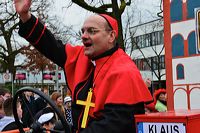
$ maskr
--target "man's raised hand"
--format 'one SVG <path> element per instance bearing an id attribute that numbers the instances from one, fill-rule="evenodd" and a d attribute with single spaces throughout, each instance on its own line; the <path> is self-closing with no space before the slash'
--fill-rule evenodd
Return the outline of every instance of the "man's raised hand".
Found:
<path id="1" fill-rule="evenodd" d="M 31 4 L 31 0 L 14 0 L 14 3 L 16 11 L 20 16 L 20 19 L 24 22 L 25 22 L 30 19 L 31 15 L 31 13 L 29 11 Z"/>

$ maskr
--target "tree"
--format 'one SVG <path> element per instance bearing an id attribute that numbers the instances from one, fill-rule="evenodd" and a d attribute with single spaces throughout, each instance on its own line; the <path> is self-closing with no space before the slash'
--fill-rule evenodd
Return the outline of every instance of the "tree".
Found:
<path id="1" fill-rule="evenodd" d="M 0 44 L 1 42 L 0 49 L 0 60 L 3 60 L 3 62 L 1 62 L 1 64 L 3 68 L 3 72 L 6 72 L 4 71 L 9 70 L 12 74 L 13 72 L 13 78 L 14 80 L 16 69 L 16 67 L 18 67 L 21 65 L 15 65 L 15 60 L 24 45 L 25 44 L 20 43 L 16 38 L 17 38 L 18 20 L 19 22 L 18 17 L 14 9 L 12 0 L 2 0 L 0 3 L 0 11 L 1 9 L 0 16 Z M 37 7 L 36 4 L 32 10 L 35 11 L 41 8 L 39 5 Z M 46 2 L 47 3 L 49 2 L 46 0 Z M 45 0 L 41 0 L 44 1 L 45 1 Z"/>
<path id="2" fill-rule="evenodd" d="M 164 74 L 162 70 L 163 68 L 162 59 L 164 49 L 164 45 L 162 45 L 159 49 L 158 47 L 159 43 L 158 45 L 156 44 L 159 38 L 158 39 L 156 35 L 159 35 L 159 37 L 163 37 L 163 33 L 157 32 L 156 33 L 156 29 L 158 29 L 158 27 L 162 27 L 163 23 L 163 19 L 159 19 L 155 21 L 152 21 L 149 26 L 142 25 L 132 28 L 131 33 L 131 50 L 133 51 L 130 51 L 132 55 L 135 54 L 134 51 L 137 50 L 141 53 L 139 55 L 142 57 L 136 57 L 136 61 L 137 59 L 138 58 L 143 59 L 143 63 L 147 64 L 150 70 L 156 77 L 158 81 L 158 87 L 160 88 L 162 84 L 161 80 L 165 73 Z M 151 51 L 151 55 L 154 55 L 154 58 L 149 58 L 150 56 L 146 54 L 145 53 L 145 48 L 141 48 L 144 47 L 140 45 L 142 45 L 146 46 L 147 44 L 145 43 L 148 43 L 148 46 L 150 46 L 148 50 L 149 50 Z M 136 30 L 140 30 L 140 32 L 143 31 L 143 34 L 139 36 L 135 36 L 134 33 L 135 35 Z M 161 42 L 163 43 L 163 39 Z M 160 30 L 162 30 L 161 28 Z M 157 23 L 154 23 L 155 22 Z M 132 48 L 133 47 L 135 48 Z"/>
<path id="3" fill-rule="evenodd" d="M 160 10 L 157 14 L 157 15 L 159 18 L 163 19 L 163 0 L 160 0 L 159 10 Z"/>
<path id="4" fill-rule="evenodd" d="M 125 24 L 123 28 L 125 32 L 124 31 L 124 35 L 125 41 L 124 42 L 125 50 L 127 54 L 137 61 L 140 59 L 147 65 L 149 69 L 158 80 L 158 87 L 161 87 L 161 78 L 166 74 L 164 73 L 163 72 L 163 67 L 161 67 L 161 60 L 159 59 L 163 59 L 164 44 L 158 51 L 158 47 L 151 44 L 148 45 L 153 46 L 148 49 L 149 50 L 152 52 L 150 53 L 154 55 L 154 58 L 150 58 L 149 55 L 147 55 L 146 51 L 140 46 L 139 41 L 144 42 L 145 42 L 147 38 L 145 37 L 139 39 L 141 40 L 136 40 L 135 38 L 140 36 L 141 32 L 143 33 L 142 35 L 144 35 L 150 33 L 146 31 L 150 30 L 150 32 L 155 32 L 156 27 L 161 26 L 163 23 L 163 19 L 162 12 L 163 14 L 162 4 L 163 0 L 159 0 L 159 4 L 155 5 L 156 7 L 153 9 L 157 9 L 155 13 L 148 9 L 144 10 L 146 14 L 146 15 L 152 17 L 150 18 L 152 19 L 147 21 L 155 20 L 160 18 L 160 22 L 158 25 L 156 24 L 151 25 L 150 27 L 143 28 L 142 32 L 141 30 L 141 26 L 145 24 L 147 22 L 142 22 L 142 18 L 143 20 L 142 14 L 144 15 L 144 11 L 143 14 L 141 9 L 138 11 L 138 15 L 137 17 L 134 15 L 137 15 L 135 11 L 136 8 L 137 10 L 137 6 L 134 8 L 128 8 L 128 10 L 126 13 Z M 133 26 L 133 24 L 137 25 L 138 26 Z M 134 20 L 134 18 L 138 18 L 136 19 L 138 20 Z M 137 50 L 137 55 L 136 54 L 135 50 L 136 52 Z M 139 54 L 140 57 L 138 57 Z M 158 8 L 159 6 L 159 10 Z M 156 71 L 155 69 L 156 67 Z"/>
<path id="5" fill-rule="evenodd" d="M 13 72 L 13 79 L 14 79 L 17 66 L 18 67 L 22 67 L 22 64 L 15 64 L 15 61 L 18 56 L 20 56 L 20 53 L 24 46 L 27 46 L 27 43 L 21 40 L 17 33 L 18 28 L 18 24 L 19 18 L 13 6 L 13 1 L 11 0 L 4 0 L 0 1 L 0 52 L 0 63 L 3 69 L 2 72 L 4 72 L 8 69 L 12 74 Z M 60 22 L 59 23 L 58 18 L 53 17 L 55 16 L 50 17 L 48 14 L 49 10 L 51 10 L 51 5 L 53 5 L 53 1 L 51 0 L 32 0 L 32 5 L 31 9 L 32 13 L 37 13 L 41 20 L 45 20 L 49 19 L 54 21 L 48 21 L 47 26 L 51 27 L 54 33 L 57 37 L 58 38 L 67 34 L 69 28 L 65 26 Z M 70 38 L 66 38 L 64 39 L 68 39 Z M 60 36 L 57 35 L 59 34 Z"/>
<path id="6" fill-rule="evenodd" d="M 61 40 L 64 42 L 68 42 L 69 41 L 71 36 L 69 36 L 70 32 L 71 32 L 72 28 L 71 26 L 65 26 L 63 22 L 59 21 L 60 20 L 59 17 L 55 16 L 50 17 L 48 14 L 47 10 L 48 9 L 46 8 L 51 6 L 47 3 L 39 3 L 43 5 L 41 8 L 36 10 L 37 13 L 36 13 L 40 21 L 40 22 L 44 23 L 47 22 L 45 25 L 49 27 L 47 28 L 51 30 L 52 34 L 54 34 L 56 39 Z M 23 64 L 23 68 L 26 69 L 28 69 L 33 72 L 42 72 L 42 76 L 44 74 L 44 70 L 47 69 L 51 71 L 55 70 L 55 64 L 48 59 L 43 55 L 39 53 L 36 49 L 29 44 L 29 46 L 24 46 L 21 52 L 21 53 L 27 57 L 27 58 Z M 42 85 L 43 83 L 43 78 L 42 80 Z M 35 71 L 36 70 L 38 71 Z"/>
<path id="7" fill-rule="evenodd" d="M 132 36 L 134 36 L 134 35 L 136 31 L 137 30 L 133 31 L 134 30 L 130 31 L 131 27 L 135 20 L 132 18 L 136 18 L 134 16 L 134 11 L 133 9 L 129 9 L 131 10 L 126 12 L 126 16 L 127 16 L 125 21 L 125 25 L 123 29 L 124 29 L 124 45 L 126 53 L 130 56 L 131 56 L 133 51 L 135 47 L 131 41 Z M 139 18 L 141 18 L 140 16 Z M 140 21 L 139 19 L 138 21 Z"/>
<path id="8" fill-rule="evenodd" d="M 122 49 L 125 50 L 124 43 L 123 35 L 122 20 L 122 15 L 126 7 L 131 5 L 131 0 L 120 0 L 120 2 L 117 1 L 119 0 L 111 0 L 111 2 L 106 1 L 102 0 L 72 0 L 72 2 L 87 10 L 92 12 L 101 14 L 105 14 L 109 15 L 113 17 L 118 21 L 118 25 L 119 33 L 118 41 L 121 46 Z"/>
<path id="9" fill-rule="evenodd" d="M 38 72 L 41 71 L 43 76 L 43 74 L 46 69 L 50 70 L 54 70 L 55 66 L 55 64 L 48 59 L 39 52 L 33 47 L 30 45 L 28 46 L 23 47 L 22 51 L 20 52 L 23 54 L 27 57 L 24 63 L 23 64 L 23 68 L 29 70 L 29 71 L 33 71 L 37 70 Z"/>
<path id="10" fill-rule="evenodd" d="M 7 69 L 8 70 L 13 73 L 15 73 L 15 68 L 14 64 L 16 55 L 20 52 L 20 48 L 17 46 L 17 42 L 15 42 L 13 34 L 14 34 L 15 30 L 16 30 L 18 25 L 16 19 L 17 21 L 17 16 L 13 9 L 12 4 L 13 4 L 11 0 L 9 1 L 1 1 L 0 4 L 0 11 L 1 9 L 0 16 L 0 44 L 1 42 L 0 49 L 0 60 L 4 60 L 1 63 L 4 73 Z"/>

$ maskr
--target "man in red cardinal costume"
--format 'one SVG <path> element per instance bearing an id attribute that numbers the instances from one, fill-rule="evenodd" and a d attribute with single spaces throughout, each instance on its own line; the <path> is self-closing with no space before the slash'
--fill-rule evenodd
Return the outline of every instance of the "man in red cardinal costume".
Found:
<path id="1" fill-rule="evenodd" d="M 72 101 L 73 133 L 134 133 L 135 131 L 134 115 L 144 113 L 144 103 L 152 100 L 151 95 L 146 86 L 136 66 L 129 56 L 120 48 L 116 41 L 118 36 L 118 25 L 115 19 L 105 14 L 93 15 L 87 18 L 84 23 L 81 30 L 82 32 L 82 37 L 83 46 L 73 46 L 69 44 L 64 45 L 59 41 L 55 39 L 51 32 L 30 13 L 29 10 L 31 4 L 29 0 L 14 0 L 16 9 L 20 17 L 20 25 L 19 34 L 32 44 L 37 49 L 43 54 L 64 69 L 67 84 L 72 93 Z"/>

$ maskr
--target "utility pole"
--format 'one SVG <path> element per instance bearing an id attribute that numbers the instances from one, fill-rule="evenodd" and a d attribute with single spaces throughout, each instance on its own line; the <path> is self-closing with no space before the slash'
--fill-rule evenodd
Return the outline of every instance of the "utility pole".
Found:
<path id="1" fill-rule="evenodd" d="M 10 82 L 11 80 L 12 86 L 11 90 L 12 96 L 14 96 L 14 89 L 13 85 L 14 87 L 13 78 L 13 73 L 11 72 L 8 71 L 10 70 L 6 70 L 6 73 L 3 75 L 6 81 L 4 82 Z"/>
<path id="2" fill-rule="evenodd" d="M 59 84 L 58 71 L 58 65 L 56 65 L 55 78 L 55 86 L 58 92 L 59 92 Z"/>

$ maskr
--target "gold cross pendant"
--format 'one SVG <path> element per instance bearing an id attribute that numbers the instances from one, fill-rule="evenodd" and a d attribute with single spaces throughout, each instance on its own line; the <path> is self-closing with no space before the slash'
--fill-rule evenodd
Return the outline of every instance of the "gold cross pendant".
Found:
<path id="1" fill-rule="evenodd" d="M 95 103 L 93 103 L 91 102 L 93 91 L 92 93 L 92 88 L 90 88 L 90 89 L 87 96 L 87 100 L 86 101 L 78 100 L 77 99 L 76 104 L 83 105 L 85 106 L 83 117 L 82 124 L 81 123 L 81 128 L 85 128 L 86 126 L 88 116 L 90 107 L 95 107 Z"/>

